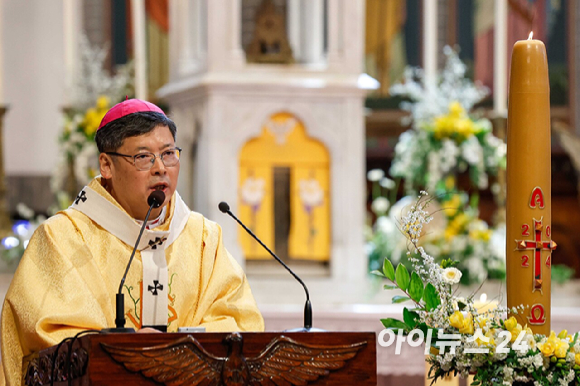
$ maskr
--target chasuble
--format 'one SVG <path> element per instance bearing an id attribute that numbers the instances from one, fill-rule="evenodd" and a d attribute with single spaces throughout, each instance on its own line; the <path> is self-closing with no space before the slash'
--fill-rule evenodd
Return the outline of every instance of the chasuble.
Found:
<path id="1" fill-rule="evenodd" d="M 102 186 L 98 177 L 79 193 L 71 207 L 50 218 L 39 227 L 31 239 L 6 296 L 2 312 L 1 341 L 2 359 L 7 385 L 20 385 L 22 357 L 58 343 L 63 339 L 86 329 L 101 329 L 115 326 L 115 295 L 141 228 Z M 149 325 L 168 325 L 168 332 L 176 332 L 179 327 L 203 326 L 208 331 L 263 331 L 264 324 L 243 271 L 222 244 L 221 228 L 201 215 L 189 210 L 176 191 L 169 204 L 164 223 L 152 229 L 145 229 L 124 285 L 126 326 L 137 329 Z"/>

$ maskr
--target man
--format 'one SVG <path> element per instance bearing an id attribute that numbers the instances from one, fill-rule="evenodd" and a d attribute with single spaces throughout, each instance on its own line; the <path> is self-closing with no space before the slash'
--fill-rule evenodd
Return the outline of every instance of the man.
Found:
<path id="1" fill-rule="evenodd" d="M 157 106 L 148 102 L 134 99 L 117 104 L 104 117 L 96 134 L 101 174 L 80 192 L 70 208 L 55 215 L 40 226 L 31 239 L 6 296 L 2 313 L 2 362 L 8 385 L 20 385 L 22 357 L 55 344 L 86 329 L 101 329 L 115 326 L 115 295 L 149 207 L 147 199 L 154 190 L 165 192 L 165 200 L 159 208 L 153 209 L 124 284 L 126 325 L 142 331 L 148 326 L 166 325 L 168 331 L 177 331 L 178 327 L 203 326 L 208 331 L 263 331 L 264 325 L 244 273 L 222 244 L 220 226 L 189 210 L 176 191 L 181 150 L 175 144 L 176 126 Z"/>

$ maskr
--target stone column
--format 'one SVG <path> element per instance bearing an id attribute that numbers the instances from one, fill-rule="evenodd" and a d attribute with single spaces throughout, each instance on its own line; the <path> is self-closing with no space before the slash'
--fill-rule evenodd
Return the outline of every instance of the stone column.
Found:
<path id="1" fill-rule="evenodd" d="M 324 4 L 323 0 L 302 0 L 301 6 L 302 24 L 302 34 L 300 42 L 301 49 L 301 62 L 308 64 L 315 64 L 322 63 L 324 59 Z"/>
<path id="2" fill-rule="evenodd" d="M 437 22 L 437 0 L 423 0 L 423 65 L 426 84 L 435 84 L 437 73 L 438 39 Z"/>
<path id="3" fill-rule="evenodd" d="M 146 21 L 145 0 L 132 0 L 131 5 L 131 13 L 133 30 L 134 52 L 135 74 L 135 96 L 139 99 L 148 99 L 147 71 L 146 32 Z"/>

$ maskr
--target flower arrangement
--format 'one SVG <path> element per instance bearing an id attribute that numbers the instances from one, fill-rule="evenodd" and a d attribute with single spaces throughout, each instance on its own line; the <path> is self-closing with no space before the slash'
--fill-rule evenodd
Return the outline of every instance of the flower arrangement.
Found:
<path id="1" fill-rule="evenodd" d="M 384 259 L 382 269 L 372 272 L 390 281 L 393 285 L 385 285 L 385 289 L 398 289 L 404 293 L 393 297 L 393 304 L 411 300 L 413 306 L 403 310 L 403 321 L 391 318 L 381 320 L 386 329 L 409 336 L 431 337 L 429 353 L 426 359 L 430 366 L 429 375 L 434 381 L 445 376 L 459 374 L 463 377 L 474 373 L 474 385 L 507 385 L 528 383 L 538 386 L 580 384 L 580 341 L 577 334 L 570 335 L 565 330 L 557 334 L 553 332 L 548 336 L 533 333 L 528 326 L 519 324 L 514 316 L 507 317 L 510 313 L 516 315 L 523 310 L 524 306 L 509 309 L 499 306 L 495 308 L 476 306 L 472 295 L 466 299 L 454 296 L 454 289 L 463 274 L 456 268 L 457 262 L 450 259 L 443 260 L 440 264 L 418 243 L 423 231 L 434 218 L 426 209 L 433 201 L 423 191 L 418 199 L 400 219 L 399 227 L 406 237 L 413 251 L 408 253 L 412 265 L 411 274 L 403 264 L 398 264 L 396 268 L 389 259 Z"/>
<path id="2" fill-rule="evenodd" d="M 386 178 L 381 170 L 371 170 L 367 176 L 372 184 L 372 210 L 376 216 L 376 223 L 366 231 L 370 269 L 378 269 L 384 256 L 389 256 L 397 263 L 402 262 L 410 268 L 411 264 L 407 257 L 407 239 L 398 231 L 396 219 L 404 208 L 409 206 L 419 189 L 424 189 L 435 193 L 433 205 L 437 204 L 441 211 L 435 218 L 437 224 L 427 231 L 423 246 L 427 253 L 456 261 L 462 273 L 461 284 L 480 283 L 487 278 L 504 279 L 505 273 L 504 229 L 501 223 L 495 230 L 479 218 L 478 205 L 478 189 L 489 188 L 489 176 L 493 175 L 506 166 L 506 144 L 492 133 L 492 126 L 490 121 L 471 112 L 475 104 L 487 95 L 487 89 L 476 85 L 465 77 L 466 67 L 452 48 L 446 47 L 444 51 L 447 61 L 436 85 L 425 82 L 421 68 L 407 68 L 403 82 L 392 87 L 391 93 L 409 99 L 401 104 L 401 108 L 410 112 L 406 122 L 412 127 L 401 135 L 395 147 L 394 156 L 389 172 L 393 180 Z M 458 190 L 457 178 L 463 173 L 468 173 L 471 186 L 469 193 Z M 399 204 L 395 202 L 399 183 L 404 184 L 406 195 Z M 497 184 L 491 188 L 493 193 L 499 191 Z"/>
<path id="3" fill-rule="evenodd" d="M 100 121 L 112 104 L 123 99 L 132 93 L 133 65 L 129 63 L 118 67 L 115 75 L 111 75 L 106 69 L 105 63 L 109 48 L 92 46 L 84 35 L 80 38 L 80 56 L 79 67 L 72 89 L 67 90 L 74 104 L 64 109 L 64 119 L 63 130 L 59 138 L 60 152 L 60 159 L 51 179 L 51 189 L 57 197 L 57 205 L 52 211 L 68 207 L 80 188 L 96 175 L 98 171 L 98 152 L 94 139 Z"/>
<path id="4" fill-rule="evenodd" d="M 66 207 L 77 192 L 78 184 L 84 185 L 98 174 L 98 151 L 94 139 L 98 125 L 110 107 L 109 97 L 100 96 L 94 105 L 84 111 L 72 109 L 66 110 L 64 118 L 64 129 L 59 138 L 61 158 L 60 163 L 51 179 L 51 187 L 58 197 Z"/>
<path id="5" fill-rule="evenodd" d="M 433 256 L 439 256 L 439 260 L 450 259 L 457 262 L 457 267 L 462 271 L 461 284 L 467 285 L 481 283 L 487 279 L 505 279 L 505 227 L 490 228 L 486 222 L 479 219 L 476 196 L 469 197 L 466 192 L 454 192 L 439 195 L 431 200 L 431 206 L 434 210 L 433 221 L 426 227 L 422 245 L 426 252 Z M 374 199 L 370 208 L 377 217 L 375 224 L 367 229 L 367 248 L 370 270 L 380 269 L 384 256 L 389 256 L 394 264 L 402 263 L 409 268 L 413 267 L 408 256 L 419 257 L 416 253 L 408 254 L 408 239 L 399 229 L 399 220 L 412 206 L 415 199 L 411 196 L 405 196 L 391 206 L 390 202 L 393 198 L 393 192 L 397 190 L 396 183 L 384 176 L 378 181 L 372 181 Z M 368 179 L 374 179 L 383 172 L 379 170 L 374 170 L 368 173 Z"/>
<path id="6" fill-rule="evenodd" d="M 392 86 L 391 94 L 408 98 L 412 102 L 402 102 L 401 108 L 410 112 L 410 122 L 413 126 L 401 135 L 395 149 L 395 155 L 390 171 L 392 177 L 404 179 L 407 193 L 413 193 L 422 188 L 433 192 L 441 188 L 447 177 L 468 171 L 472 183 L 481 190 L 488 187 L 490 174 L 494 176 L 499 168 L 505 168 L 506 145 L 503 141 L 493 135 L 491 122 L 487 119 L 469 113 L 475 104 L 483 99 L 488 93 L 488 89 L 476 85 L 465 77 L 466 67 L 451 48 L 446 47 L 444 51 L 447 61 L 437 86 L 432 87 L 424 82 L 422 70 L 409 67 L 405 72 L 403 83 Z"/>

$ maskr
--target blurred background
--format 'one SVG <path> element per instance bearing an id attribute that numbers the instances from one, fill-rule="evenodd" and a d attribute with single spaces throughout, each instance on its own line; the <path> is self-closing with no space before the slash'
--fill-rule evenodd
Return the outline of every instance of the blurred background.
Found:
<path id="1" fill-rule="evenodd" d="M 128 97 L 147 99 L 161 106 L 178 125 L 177 144 L 184 149 L 178 191 L 190 207 L 222 225 L 226 247 L 245 269 L 270 331 L 300 326 L 304 295 L 298 284 L 231 220 L 219 212 L 216 204 L 226 200 L 242 220 L 307 282 L 312 294 L 315 327 L 340 330 L 381 330 L 380 318 L 402 312 L 370 271 L 381 267 L 384 256 L 408 265 L 406 240 L 397 227 L 400 217 L 424 188 L 434 197 L 433 209 L 438 214 L 422 242 L 431 255 L 459 261 L 466 293 L 482 284 L 489 297 L 502 303 L 505 274 L 505 144 L 510 57 L 513 44 L 531 33 L 546 44 L 550 72 L 552 139 L 552 234 L 559 247 L 553 258 L 554 324 L 577 320 L 580 266 L 580 199 L 577 180 L 580 169 L 580 109 L 575 108 L 580 91 L 580 8 L 574 0 L 5 0 L 0 0 L 0 227 L 2 234 L 0 287 L 5 291 L 34 228 L 45 218 L 68 206 L 82 187 L 98 173 L 97 152 L 93 139 L 101 118 L 110 107 Z M 378 348 L 380 382 L 404 381 L 423 385 L 424 359 L 413 352 L 394 358 L 386 348 Z"/>

